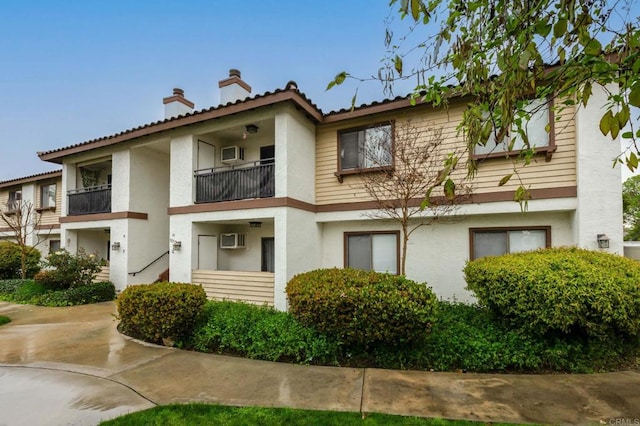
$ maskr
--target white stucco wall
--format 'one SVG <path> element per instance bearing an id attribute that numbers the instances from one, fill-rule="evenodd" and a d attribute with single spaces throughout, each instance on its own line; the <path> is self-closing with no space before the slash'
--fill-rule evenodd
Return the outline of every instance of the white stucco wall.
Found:
<path id="1" fill-rule="evenodd" d="M 275 116 L 276 158 L 276 197 L 289 197 L 310 203 L 315 203 L 315 128 L 307 119 L 292 109 L 287 109 Z"/>
<path id="2" fill-rule="evenodd" d="M 130 211 L 131 195 L 131 167 L 132 169 L 130 149 L 113 152 L 112 158 L 112 189 L 111 212 Z M 136 197 L 140 195 L 136 193 Z"/>
<path id="3" fill-rule="evenodd" d="M 129 210 L 148 214 L 147 220 L 131 219 L 129 225 L 129 238 L 128 245 L 130 249 L 128 253 L 129 272 L 138 272 L 163 253 L 168 250 L 169 232 L 169 218 L 167 212 L 169 201 L 169 156 L 147 148 L 137 148 L 130 151 L 130 193 L 136 195 L 129 199 Z M 156 280 L 161 272 L 167 269 L 169 263 L 167 255 L 159 261 L 150 266 L 144 271 L 134 276 L 129 275 L 128 283 L 150 283 Z"/>
<path id="4" fill-rule="evenodd" d="M 197 166 L 197 138 L 192 135 L 187 135 L 174 138 L 171 140 L 170 151 L 170 201 L 169 203 L 171 207 L 184 206 L 193 204 L 194 195 L 193 172 Z"/>
<path id="5" fill-rule="evenodd" d="M 249 225 L 222 225 L 218 226 L 218 237 L 223 233 L 240 233 L 245 234 L 245 248 L 241 249 L 218 249 L 218 269 L 232 271 L 261 271 L 261 238 L 274 237 L 273 223 L 264 223 L 260 228 L 250 228 Z"/>
<path id="6" fill-rule="evenodd" d="M 122 290 L 127 286 L 129 278 L 128 273 L 128 254 L 129 250 L 128 241 L 128 229 L 129 219 L 119 219 L 115 220 L 107 220 L 87 222 L 65 223 L 61 224 L 61 246 L 71 253 L 76 253 L 79 248 L 83 248 L 90 253 L 95 252 L 100 249 L 99 253 L 106 258 L 106 242 L 109 238 L 112 243 L 116 241 L 120 243 L 120 250 L 116 251 L 110 251 L 110 280 L 118 290 Z M 109 230 L 109 235 L 104 231 Z"/>
<path id="7" fill-rule="evenodd" d="M 275 229 L 275 247 L 276 251 L 275 268 L 274 305 L 278 310 L 287 310 L 286 287 L 287 282 L 296 274 L 316 269 L 321 267 L 322 249 L 327 246 L 321 234 L 322 225 L 315 222 L 314 213 L 292 208 L 283 208 L 280 216 L 276 218 Z M 337 247 L 333 247 L 334 252 Z"/>
<path id="8" fill-rule="evenodd" d="M 570 212 L 549 212 L 547 213 L 519 213 L 469 216 L 456 222 L 445 224 L 436 224 L 423 227 L 414 232 L 409 241 L 407 257 L 407 277 L 420 282 L 426 282 L 431 286 L 438 297 L 450 300 L 472 301 L 473 297 L 466 289 L 462 270 L 470 256 L 469 237 L 469 228 L 482 227 L 527 226 L 551 226 L 551 234 L 552 246 L 574 245 Z M 335 222 L 324 223 L 322 233 L 322 267 L 344 267 L 344 232 L 367 231 L 395 231 L 400 229 L 396 222 L 388 220 L 376 220 L 362 218 L 357 221 Z"/>
<path id="9" fill-rule="evenodd" d="M 612 166 L 614 160 L 621 152 L 619 139 L 611 140 L 609 136 L 603 136 L 599 129 L 600 119 L 604 113 L 608 95 L 602 87 L 594 86 L 593 94 L 586 107 L 579 106 L 576 116 L 577 181 L 578 197 L 578 204 L 574 218 L 574 238 L 580 247 L 595 250 L 601 250 L 622 255 L 624 251 L 623 244 L 621 178 L 621 165 Z M 610 240 L 610 249 L 597 249 L 597 234 L 606 234 Z M 615 85 L 610 85 L 606 88 L 614 93 L 618 90 Z"/>

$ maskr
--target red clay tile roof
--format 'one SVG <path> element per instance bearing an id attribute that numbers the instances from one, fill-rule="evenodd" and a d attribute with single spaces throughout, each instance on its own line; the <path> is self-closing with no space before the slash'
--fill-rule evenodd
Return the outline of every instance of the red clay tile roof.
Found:
<path id="1" fill-rule="evenodd" d="M 279 89 L 225 104 L 146 124 L 107 136 L 52 150 L 37 153 L 41 160 L 48 161 L 60 164 L 65 156 L 118 143 L 153 134 L 174 129 L 186 125 L 190 125 L 246 111 L 257 108 L 282 102 L 292 102 L 306 113 L 310 119 L 318 124 L 335 122 L 397 109 L 411 107 L 410 96 L 397 97 L 360 105 L 352 109 L 346 108 L 324 114 L 306 95 L 299 90 L 295 82 L 289 81 L 284 89 Z"/>
<path id="2" fill-rule="evenodd" d="M 267 92 L 240 100 L 167 119 L 146 124 L 111 135 L 48 151 L 38 153 L 40 159 L 56 163 L 61 163 L 64 156 L 97 148 L 180 127 L 186 125 L 196 124 L 210 119 L 222 117 L 281 102 L 292 102 L 302 109 L 313 121 L 320 122 L 322 118 L 322 111 L 301 92 L 297 89 L 297 85 L 290 81 L 284 89 L 277 89 L 273 92 Z"/>
<path id="3" fill-rule="evenodd" d="M 4 188 L 19 185 L 25 183 L 33 182 L 62 176 L 62 170 L 55 170 L 27 176 L 12 179 L 3 181 L 0 181 L 0 188 Z"/>

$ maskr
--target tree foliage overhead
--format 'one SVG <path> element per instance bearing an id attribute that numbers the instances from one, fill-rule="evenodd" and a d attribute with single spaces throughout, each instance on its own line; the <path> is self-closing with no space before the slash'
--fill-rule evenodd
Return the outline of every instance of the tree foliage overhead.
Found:
<path id="1" fill-rule="evenodd" d="M 390 4 L 408 24 L 407 32 L 413 34 L 413 40 L 404 33 L 398 38 L 388 26 L 385 39 L 387 51 L 383 65 L 374 79 L 382 81 L 388 94 L 393 91 L 393 85 L 400 80 L 416 79 L 414 98 L 437 105 L 445 105 L 452 96 L 469 96 L 470 102 L 460 125 L 470 151 L 477 144 L 487 144 L 492 134 L 498 142 L 514 127 L 530 149 L 522 126 L 532 113 L 524 110 L 524 100 L 532 97 L 547 98 L 556 112 L 578 103 L 586 106 L 596 85 L 619 84 L 619 90 L 608 92 L 608 102 L 600 121 L 600 131 L 614 139 L 619 136 L 631 140 L 633 149 L 626 151 L 617 160 L 634 170 L 638 167 L 637 142 L 640 137 L 639 123 L 632 118 L 632 107 L 640 107 L 640 36 L 636 0 L 390 0 Z M 329 85 L 341 84 L 347 78 L 362 80 L 345 72 L 339 74 Z M 527 165 L 535 151 L 525 148 L 521 157 L 522 163 Z M 469 162 L 469 174 L 475 174 L 475 162 Z"/>

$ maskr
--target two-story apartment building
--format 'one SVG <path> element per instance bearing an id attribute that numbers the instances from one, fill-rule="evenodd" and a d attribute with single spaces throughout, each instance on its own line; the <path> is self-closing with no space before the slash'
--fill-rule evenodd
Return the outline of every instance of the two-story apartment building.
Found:
<path id="1" fill-rule="evenodd" d="M 411 106 L 408 99 L 400 98 L 361 106 L 354 109 L 324 113 L 290 82 L 283 89 L 252 96 L 250 87 L 234 69 L 220 84 L 221 105 L 197 111 L 180 89 L 164 99 L 166 118 L 121 133 L 38 154 L 41 159 L 62 165 L 61 242 L 70 251 L 83 248 L 110 259 L 110 278 L 120 290 L 131 283 L 151 282 L 167 271 L 171 281 L 202 283 L 210 297 L 236 299 L 272 304 L 286 310 L 285 284 L 294 274 L 322 267 L 356 267 L 397 273 L 401 243 L 398 223 L 372 217 L 377 205 L 362 187 L 360 173 L 370 167 L 362 154 L 380 134 L 394 135 L 394 129 L 409 121 L 418 127 L 440 127 L 443 146 L 450 150 L 464 145 L 463 136 L 455 130 L 465 107 L 464 99 L 454 100 L 446 111 L 426 105 Z M 504 143 L 471 152 L 478 167 L 471 194 L 455 212 L 455 219 L 420 228 L 410 237 L 406 275 L 413 280 L 427 281 L 442 298 L 468 299 L 462 272 L 466 260 L 482 256 L 549 246 L 572 245 L 622 254 L 622 228 L 620 170 L 611 168 L 611 161 L 619 152 L 619 146 L 599 134 L 597 117 L 606 99 L 603 90 L 593 96 L 588 106 L 567 109 L 558 117 L 543 102 L 532 117 L 528 131 L 538 153 L 532 164 L 519 171 L 532 196 L 525 214 L 513 200 L 516 183 L 498 186 L 498 180 L 512 168 Z M 394 166 L 393 149 L 380 156 Z M 598 248 L 598 239 L 607 240 L 608 248 Z"/>
<path id="2" fill-rule="evenodd" d="M 59 221 L 62 198 L 62 172 L 58 170 L 4 181 L 0 182 L 0 206 L 5 220 L 0 220 L 0 240 L 16 241 L 16 226 L 20 227 L 20 234 L 27 244 L 35 247 L 41 252 L 43 259 L 48 253 L 60 249 L 60 226 Z"/>

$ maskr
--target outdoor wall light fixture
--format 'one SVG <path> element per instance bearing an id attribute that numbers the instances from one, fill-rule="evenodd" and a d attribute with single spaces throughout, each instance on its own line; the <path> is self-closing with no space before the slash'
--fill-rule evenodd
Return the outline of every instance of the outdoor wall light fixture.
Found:
<path id="1" fill-rule="evenodd" d="M 113 251 L 117 251 L 120 250 L 120 242 L 113 242 L 111 246 L 111 250 Z"/>
<path id="2" fill-rule="evenodd" d="M 598 248 L 609 248 L 610 239 L 605 235 L 607 234 L 597 234 L 597 238 Z"/>
<path id="3" fill-rule="evenodd" d="M 172 246 L 173 250 L 180 250 L 181 248 L 181 241 L 172 241 Z"/>
<path id="4" fill-rule="evenodd" d="M 250 134 L 254 134 L 258 132 L 259 128 L 257 125 L 253 124 L 248 124 L 250 125 L 246 125 L 245 130 L 246 128 L 246 132 Z"/>
<path id="5" fill-rule="evenodd" d="M 250 227 L 253 228 L 260 228 L 262 224 L 262 222 L 256 221 L 250 221 L 249 224 Z"/>

